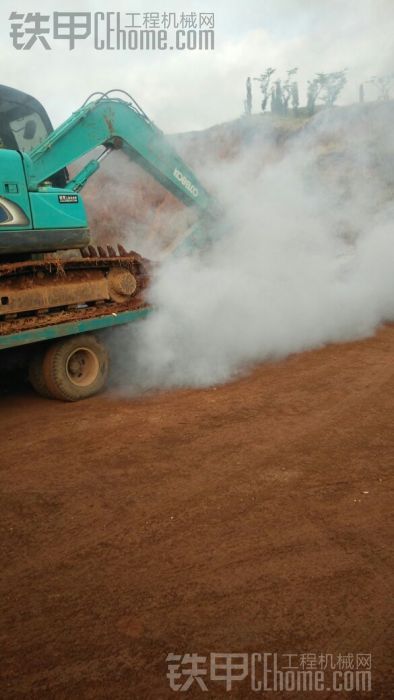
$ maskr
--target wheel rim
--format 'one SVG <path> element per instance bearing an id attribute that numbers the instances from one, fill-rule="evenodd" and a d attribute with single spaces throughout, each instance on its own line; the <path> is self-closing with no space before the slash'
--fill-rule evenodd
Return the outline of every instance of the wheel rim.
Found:
<path id="1" fill-rule="evenodd" d="M 95 353 L 88 348 L 82 347 L 74 350 L 69 356 L 67 361 L 66 370 L 67 376 L 71 383 L 77 386 L 88 386 L 94 382 L 99 372 L 99 361 Z"/>

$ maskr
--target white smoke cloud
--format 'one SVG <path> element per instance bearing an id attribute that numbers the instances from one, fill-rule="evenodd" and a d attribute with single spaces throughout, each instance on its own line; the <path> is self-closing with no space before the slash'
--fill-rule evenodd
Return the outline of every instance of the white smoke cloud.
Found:
<path id="1" fill-rule="evenodd" d="M 121 345 L 123 376 L 135 390 L 157 387 L 182 386 L 202 386 L 225 381 L 257 362 L 274 359 L 334 341 L 345 341 L 370 335 L 380 323 L 394 319 L 394 203 L 391 199 L 394 182 L 392 166 L 387 167 L 387 148 L 394 155 L 393 138 L 388 139 L 391 111 L 380 106 L 362 113 L 358 108 L 321 113 L 284 147 L 274 146 L 271 133 L 267 132 L 265 140 L 243 151 L 235 162 L 210 164 L 203 176 L 211 190 L 216 192 L 226 214 L 226 234 L 203 259 L 194 257 L 168 258 L 161 266 L 150 292 L 150 300 L 156 308 L 148 320 L 123 329 Z M 379 149 L 384 145 L 386 155 L 382 158 Z"/>

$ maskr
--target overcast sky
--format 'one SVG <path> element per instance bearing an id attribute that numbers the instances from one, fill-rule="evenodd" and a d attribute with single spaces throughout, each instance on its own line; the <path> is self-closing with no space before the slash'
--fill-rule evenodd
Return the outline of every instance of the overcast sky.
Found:
<path id="1" fill-rule="evenodd" d="M 204 128 L 239 116 L 243 110 L 246 76 L 257 76 L 269 66 L 276 68 L 278 76 L 284 76 L 287 69 L 298 66 L 300 88 L 316 73 L 348 69 L 348 83 L 341 99 L 342 103 L 357 100 L 359 83 L 373 76 L 394 72 L 394 0 L 246 0 L 234 2 L 226 0 L 143 0 L 117 0 L 113 3 L 68 0 L 62 3 L 45 0 L 2 0 L 0 8 L 1 66 L 1 82 L 29 92 L 45 104 L 55 126 L 67 117 L 93 91 L 121 88 L 132 94 L 145 110 L 162 129 L 171 132 Z M 211 51 L 96 51 L 90 39 L 80 40 L 73 51 L 69 51 L 65 42 L 48 39 L 53 48 L 48 52 L 37 43 L 30 50 L 18 51 L 11 45 L 9 16 L 12 11 L 52 13 L 56 11 L 102 12 L 117 11 L 122 13 L 171 12 L 215 12 L 215 49 Z M 258 83 L 253 83 L 254 112 L 259 110 Z"/>

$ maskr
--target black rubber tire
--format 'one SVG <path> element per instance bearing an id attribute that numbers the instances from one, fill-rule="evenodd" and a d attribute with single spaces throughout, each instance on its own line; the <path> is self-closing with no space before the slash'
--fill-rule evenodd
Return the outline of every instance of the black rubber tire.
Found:
<path id="1" fill-rule="evenodd" d="M 83 334 L 55 341 L 48 348 L 44 356 L 42 367 L 44 382 L 50 393 L 51 397 L 65 401 L 77 401 L 91 396 L 99 392 L 105 385 L 108 376 L 109 362 L 109 357 L 105 346 L 101 343 L 92 334 Z"/>
<path id="2" fill-rule="evenodd" d="M 28 364 L 28 379 L 34 390 L 40 395 L 46 398 L 51 398 L 51 393 L 46 383 L 43 372 L 43 363 L 45 352 L 45 350 L 41 348 L 33 353 Z"/>

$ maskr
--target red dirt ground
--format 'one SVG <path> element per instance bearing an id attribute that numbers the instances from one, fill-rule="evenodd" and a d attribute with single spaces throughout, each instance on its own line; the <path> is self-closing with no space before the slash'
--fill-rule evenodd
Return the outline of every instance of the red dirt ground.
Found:
<path id="1" fill-rule="evenodd" d="M 394 326 L 383 328 L 373 339 L 311 351 L 274 365 L 261 365 L 247 377 L 217 389 L 173 391 L 125 401 L 110 393 L 73 405 L 42 400 L 23 387 L 0 397 L 2 443 L 1 668 L 0 698 L 167 699 L 177 695 L 168 686 L 166 656 L 169 652 L 209 654 L 213 652 L 275 652 L 282 654 L 372 653 L 372 691 L 363 697 L 389 699 L 390 650 L 389 481 L 394 459 Z M 196 684 L 180 697 L 255 698 L 264 694 L 251 691 L 249 678 L 226 692 L 223 682 L 207 681 L 210 691 L 203 693 Z M 313 693 L 266 693 L 265 698 L 362 698 L 361 693 L 324 691 Z"/>

